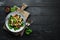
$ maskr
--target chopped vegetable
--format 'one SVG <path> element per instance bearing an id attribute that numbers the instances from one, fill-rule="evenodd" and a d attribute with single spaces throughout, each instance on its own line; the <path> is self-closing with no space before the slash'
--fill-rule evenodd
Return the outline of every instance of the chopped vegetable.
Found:
<path id="1" fill-rule="evenodd" d="M 11 30 L 12 28 L 12 26 L 10 24 L 8 25 Z"/>
<path id="2" fill-rule="evenodd" d="M 11 14 L 8 21 L 8 25 L 10 29 L 14 28 L 14 30 L 18 30 L 20 27 L 24 26 L 23 20 L 24 19 L 20 17 L 22 16 L 15 14 L 17 15 L 12 16 Z"/>
<path id="3" fill-rule="evenodd" d="M 25 33 L 26 35 L 30 35 L 32 32 L 32 30 L 28 27 L 27 26 Z"/>
<path id="4" fill-rule="evenodd" d="M 20 28 L 14 27 L 14 30 L 18 30 Z"/>
<path id="5" fill-rule="evenodd" d="M 11 12 L 12 12 L 16 11 L 17 7 L 18 6 L 13 6 L 15 7 L 11 7 Z"/>

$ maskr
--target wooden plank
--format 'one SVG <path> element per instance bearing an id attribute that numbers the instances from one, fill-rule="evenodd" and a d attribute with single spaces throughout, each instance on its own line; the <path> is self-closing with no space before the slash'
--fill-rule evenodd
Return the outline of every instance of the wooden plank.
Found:
<path id="1" fill-rule="evenodd" d="M 51 32 L 55 32 L 55 25 L 47 25 L 49 26 L 41 25 L 43 26 L 39 25 L 31 25 L 31 27 L 30 27 L 33 31 L 38 32 L 36 31 L 41 32 L 49 32 L 47 33 Z"/>
<path id="2" fill-rule="evenodd" d="M 30 15 L 35 15 L 46 16 L 56 16 L 60 15 L 60 13 L 59 15 L 60 11 L 58 14 L 58 11 L 59 9 L 55 7 L 28 7 L 26 10 L 32 14 Z"/>
<path id="3" fill-rule="evenodd" d="M 9 0 L 5 0 L 1 2 L 4 2 L 4 6 L 10 5 L 11 6 L 15 5 L 20 6 L 23 4 L 21 3 L 25 3 L 29 6 L 57 6 L 55 5 L 59 3 L 59 1 L 53 0 L 11 0 L 7 1 Z"/>
<path id="4" fill-rule="evenodd" d="M 51 25 L 57 24 L 58 20 L 58 17 L 60 16 L 31 16 L 30 19 L 33 20 L 33 25 L 46 25 L 44 26 L 48 25 L 46 26 Z"/>
<path id="5" fill-rule="evenodd" d="M 29 7 L 25 10 L 28 11 L 31 15 L 35 15 L 46 16 L 60 16 L 60 13 L 59 15 L 60 11 L 59 12 L 60 9 L 59 8 L 53 7 Z M 3 12 L 4 14 L 4 7 L 0 7 L 0 14 L 1 16 Z"/>

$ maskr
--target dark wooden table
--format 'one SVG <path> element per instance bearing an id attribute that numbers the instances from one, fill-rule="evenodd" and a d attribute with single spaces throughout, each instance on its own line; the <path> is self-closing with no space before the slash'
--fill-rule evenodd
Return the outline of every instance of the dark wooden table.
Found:
<path id="1" fill-rule="evenodd" d="M 58 0 L 0 0 L 2 2 L 4 2 L 4 5 L 0 6 L 0 40 L 58 40 L 58 36 L 60 31 L 60 2 L 59 4 L 60 1 Z M 31 26 L 30 27 L 33 31 L 33 33 L 31 35 L 27 36 L 26 37 L 25 33 L 23 37 L 18 36 L 18 37 L 13 36 L 5 31 L 3 29 L 3 25 L 5 21 L 5 17 L 6 15 L 4 11 L 4 7 L 10 5 L 11 6 L 15 5 L 20 6 L 23 4 L 21 3 L 26 3 L 28 6 L 28 8 L 26 9 L 29 13 L 30 11 L 31 16 L 28 18 L 34 21 L 33 22 Z"/>

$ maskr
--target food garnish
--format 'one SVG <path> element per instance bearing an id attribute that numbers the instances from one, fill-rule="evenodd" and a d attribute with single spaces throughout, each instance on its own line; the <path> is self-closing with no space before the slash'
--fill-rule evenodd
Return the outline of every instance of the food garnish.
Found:
<path id="1" fill-rule="evenodd" d="M 15 14 L 14 16 L 10 15 L 8 23 L 8 25 L 10 29 L 14 28 L 14 30 L 17 30 L 24 25 L 23 20 L 24 19 L 20 17 L 22 16 Z"/>

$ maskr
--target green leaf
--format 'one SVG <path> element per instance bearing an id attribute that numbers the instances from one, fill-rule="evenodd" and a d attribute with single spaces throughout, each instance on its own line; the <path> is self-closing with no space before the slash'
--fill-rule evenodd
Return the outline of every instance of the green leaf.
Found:
<path id="1" fill-rule="evenodd" d="M 26 35 L 30 35 L 31 32 L 32 34 L 32 31 L 28 26 L 25 32 Z"/>
<path id="2" fill-rule="evenodd" d="M 16 5 L 12 7 L 11 8 L 11 12 L 12 12 L 16 11 L 17 7 Z"/>
<path id="3" fill-rule="evenodd" d="M 13 20 L 13 22 L 16 22 L 16 19 L 12 16 L 11 15 L 9 19 L 10 21 Z"/>
<path id="4" fill-rule="evenodd" d="M 13 17 L 13 22 L 16 23 L 16 19 L 14 18 Z"/>
<path id="5" fill-rule="evenodd" d="M 14 28 L 10 25 L 12 24 L 8 24 L 9 28 L 11 29 Z"/>
<path id="6" fill-rule="evenodd" d="M 18 30 L 20 28 L 14 27 L 14 30 Z"/>
<path id="7" fill-rule="evenodd" d="M 33 30 L 30 29 L 26 30 L 26 31 L 31 33 L 32 31 Z"/>
<path id="8" fill-rule="evenodd" d="M 16 11 L 16 9 L 12 7 L 11 9 L 11 13 L 12 12 Z"/>
<path id="9" fill-rule="evenodd" d="M 21 26 L 24 26 L 24 23 L 22 22 Z"/>
<path id="10" fill-rule="evenodd" d="M 29 32 L 25 32 L 26 36 L 27 35 L 31 34 Z"/>

